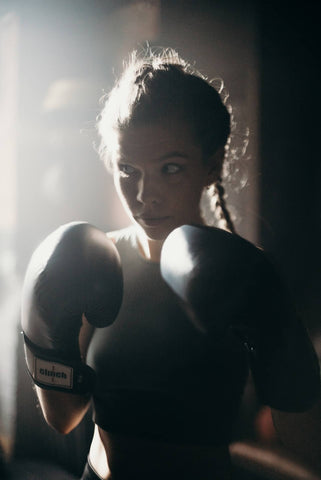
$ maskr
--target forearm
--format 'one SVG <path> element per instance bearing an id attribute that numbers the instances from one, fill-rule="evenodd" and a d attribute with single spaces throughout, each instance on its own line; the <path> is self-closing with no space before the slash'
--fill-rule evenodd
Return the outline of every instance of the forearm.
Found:
<path id="1" fill-rule="evenodd" d="M 81 394 L 75 394 L 54 390 L 45 389 L 35 385 L 35 389 L 41 408 L 44 417 L 48 425 L 60 433 L 67 434 L 71 432 L 81 421 L 89 408 L 91 396 L 91 393 Z M 94 327 L 90 325 L 84 315 L 82 317 L 82 326 L 79 335 L 79 347 L 82 357 L 85 358 L 88 346 L 94 331 Z"/>
<path id="2" fill-rule="evenodd" d="M 298 413 L 283 412 L 275 409 L 271 409 L 273 421 L 280 440 L 284 446 L 294 453 L 301 459 L 317 471 L 321 471 L 321 398 L 319 397 L 315 404 L 308 410 L 304 412 Z"/>
<path id="3" fill-rule="evenodd" d="M 47 390 L 36 386 L 35 388 L 44 417 L 47 423 L 54 429 L 60 433 L 67 434 L 71 432 L 81 421 L 88 410 L 91 396 L 88 394 L 82 394 L 82 395 L 66 393 L 53 390 Z"/>

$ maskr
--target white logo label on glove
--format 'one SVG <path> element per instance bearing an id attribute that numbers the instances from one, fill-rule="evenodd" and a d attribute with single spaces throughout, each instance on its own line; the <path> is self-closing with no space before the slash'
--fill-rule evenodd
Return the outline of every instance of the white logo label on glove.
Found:
<path id="1" fill-rule="evenodd" d="M 48 361 L 40 359 L 35 357 L 35 370 L 34 374 L 35 380 L 41 383 L 45 384 L 49 386 L 58 386 L 71 389 L 73 384 L 73 371 L 72 367 L 53 362 Z"/>

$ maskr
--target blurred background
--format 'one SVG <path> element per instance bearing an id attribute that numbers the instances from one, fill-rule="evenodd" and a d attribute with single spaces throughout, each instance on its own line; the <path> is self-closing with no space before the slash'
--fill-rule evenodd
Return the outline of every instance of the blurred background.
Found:
<path id="1" fill-rule="evenodd" d="M 18 352 L 21 339 L 19 335 L 20 293 L 24 272 L 32 251 L 45 236 L 61 224 L 75 220 L 85 220 L 106 231 L 128 225 L 128 221 L 115 195 L 112 182 L 95 150 L 96 137 L 95 122 L 101 107 L 99 100 L 112 86 L 131 50 L 146 45 L 172 47 L 210 78 L 223 78 L 237 123 L 233 147 L 237 157 L 250 130 L 248 150 L 230 165 L 230 181 L 226 185 L 229 206 L 236 218 L 236 225 L 240 234 L 263 247 L 273 255 L 287 282 L 320 356 L 321 286 L 320 234 L 321 206 L 319 136 L 319 79 L 317 9 L 315 2 L 306 2 L 299 7 L 293 2 L 242 0 L 183 1 L 159 0 L 0 0 L 0 343 L 0 436 L 4 450 L 10 452 L 24 437 L 20 451 L 31 449 L 28 433 L 33 428 L 32 409 L 20 420 L 19 413 L 28 402 L 21 387 L 25 379 L 17 374 Z M 251 416 L 249 425 L 240 425 L 239 436 L 255 435 Z"/>

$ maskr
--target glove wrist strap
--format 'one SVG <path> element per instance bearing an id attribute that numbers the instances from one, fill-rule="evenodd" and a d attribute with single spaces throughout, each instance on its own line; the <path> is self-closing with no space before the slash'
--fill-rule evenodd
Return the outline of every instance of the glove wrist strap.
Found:
<path id="1" fill-rule="evenodd" d="M 35 384 L 44 389 L 52 389 L 68 393 L 81 394 L 91 393 L 93 391 L 95 379 L 95 373 L 90 367 L 80 362 L 65 362 L 60 359 L 56 358 L 54 352 L 44 353 L 44 350 L 39 351 L 25 335 L 25 355 L 28 370 Z"/>

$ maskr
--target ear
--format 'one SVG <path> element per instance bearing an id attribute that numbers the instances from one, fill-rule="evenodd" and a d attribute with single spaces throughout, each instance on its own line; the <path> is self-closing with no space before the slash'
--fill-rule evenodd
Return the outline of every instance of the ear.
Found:
<path id="1" fill-rule="evenodd" d="M 205 186 L 209 186 L 216 182 L 221 176 L 223 164 L 225 156 L 225 150 L 224 146 L 218 148 L 214 154 L 207 159 L 208 171 L 208 176 L 207 181 Z"/>

